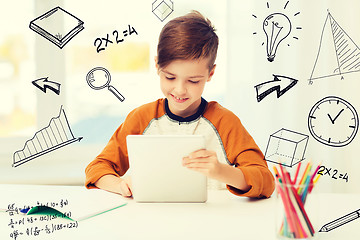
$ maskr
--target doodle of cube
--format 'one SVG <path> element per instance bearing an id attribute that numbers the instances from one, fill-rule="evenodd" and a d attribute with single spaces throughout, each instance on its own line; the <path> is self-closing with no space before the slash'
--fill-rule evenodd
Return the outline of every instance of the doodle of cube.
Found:
<path id="1" fill-rule="evenodd" d="M 270 135 L 267 146 L 265 154 L 265 160 L 286 166 L 291 167 L 303 160 L 309 137 L 309 136 L 289 130 L 283 128 Z"/>
<path id="2" fill-rule="evenodd" d="M 163 21 L 174 11 L 173 2 L 170 0 L 157 0 L 152 3 L 152 12 L 162 21 Z"/>

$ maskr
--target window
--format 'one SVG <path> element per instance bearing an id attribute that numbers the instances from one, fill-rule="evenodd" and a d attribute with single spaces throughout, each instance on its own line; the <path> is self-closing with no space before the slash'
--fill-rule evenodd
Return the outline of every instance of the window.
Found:
<path id="1" fill-rule="evenodd" d="M 174 17 L 186 14 L 192 10 L 198 10 L 212 21 L 216 28 L 220 39 L 216 72 L 211 82 L 207 84 L 204 96 L 207 100 L 223 101 L 226 84 L 226 3 L 215 1 L 174 1 L 174 10 L 163 23 L 151 12 L 151 1 L 142 0 L 121 2 L 114 0 L 107 0 L 100 4 L 87 1 L 72 1 L 66 0 L 54 2 L 34 0 L 22 4 L 21 9 L 17 4 L 9 2 L 0 16 L 1 23 L 12 22 L 7 26 L 3 26 L 0 38 L 0 145 L 1 182 L 18 183 L 55 183 L 82 184 L 84 168 L 103 148 L 115 130 L 123 121 L 129 112 L 136 107 L 163 97 L 159 87 L 159 83 L 154 64 L 159 33 L 166 22 Z M 57 150 L 16 168 L 15 174 L 8 174 L 14 170 L 11 166 L 14 152 L 23 148 L 26 141 L 32 138 L 37 131 L 48 126 L 51 120 L 59 115 L 61 105 L 66 114 L 71 130 L 75 137 L 84 137 L 81 141 Z M 29 22 L 44 13 L 59 6 L 84 22 L 84 29 L 77 34 L 61 49 L 51 42 L 29 28 Z M 126 99 L 122 103 L 106 88 L 95 91 L 88 85 L 86 79 L 87 72 L 96 67 L 105 67 L 111 75 L 110 85 L 117 89 Z M 45 94 L 30 83 L 38 78 L 44 78 L 61 84 L 59 96 L 49 89 Z M 123 35 L 127 30 L 127 36 Z"/>
<path id="2" fill-rule="evenodd" d="M 25 135 L 35 130 L 36 120 L 36 99 L 35 90 L 31 86 L 32 77 L 35 75 L 34 35 L 23 26 L 28 26 L 27 19 L 31 18 L 33 10 L 33 5 L 31 1 L 26 1 L 20 9 L 18 3 L 10 2 L 6 5 L 6 11 L 1 11 L 0 20 L 2 23 L 0 39 L 0 100 L 1 104 L 0 111 L 0 138 L 11 138 Z M 17 12 L 18 16 L 14 16 L 13 12 Z M 20 16 L 14 22 L 14 18 Z"/>
<path id="3" fill-rule="evenodd" d="M 107 1 L 106 6 L 100 6 L 95 19 L 93 11 L 78 11 L 84 7 L 82 2 L 74 1 L 65 1 L 65 7 L 77 12 L 77 16 L 85 21 L 85 31 L 76 36 L 76 40 L 66 47 L 66 99 L 69 114 L 73 121 L 74 131 L 87 135 L 87 141 L 84 137 L 84 142 L 104 144 L 132 109 L 145 103 L 153 101 L 164 96 L 159 89 L 159 81 L 156 73 L 154 59 L 156 53 L 158 37 L 162 27 L 170 19 L 188 13 L 195 8 L 211 19 L 216 28 L 220 38 L 220 44 L 217 62 L 218 64 L 214 78 L 208 85 L 204 95 L 206 99 L 222 101 L 226 84 L 225 66 L 226 56 L 225 50 L 226 44 L 226 4 L 215 1 L 197 1 L 195 5 L 193 1 L 174 1 L 174 12 L 162 23 L 151 11 L 151 3 L 147 1 L 129 1 L 125 4 L 117 1 Z M 86 73 L 95 67 L 104 67 L 111 73 L 111 83 L 125 98 L 125 102 L 119 102 L 106 88 L 96 91 L 87 86 L 85 79 Z M 122 38 L 123 30 L 130 32 L 129 28 L 136 30 L 136 34 L 132 34 Z M 122 42 L 116 43 L 116 37 L 121 37 Z"/>

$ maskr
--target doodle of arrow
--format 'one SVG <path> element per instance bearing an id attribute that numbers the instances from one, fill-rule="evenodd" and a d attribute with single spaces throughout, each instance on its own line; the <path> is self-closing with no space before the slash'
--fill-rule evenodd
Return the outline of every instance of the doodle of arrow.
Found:
<path id="1" fill-rule="evenodd" d="M 56 82 L 50 81 L 48 81 L 48 77 L 44 78 L 42 78 L 32 81 L 33 86 L 34 85 L 45 93 L 46 93 L 46 89 L 49 89 L 56 93 L 58 96 L 60 93 L 60 86 L 61 84 Z"/>
<path id="2" fill-rule="evenodd" d="M 269 81 L 259 84 L 255 86 L 257 95 L 257 101 L 259 102 L 272 92 L 275 91 L 277 92 L 277 99 L 281 96 L 291 88 L 299 81 L 297 80 L 289 77 L 278 75 L 273 74 L 274 80 Z M 261 91 L 261 89 L 265 89 L 266 90 Z"/>

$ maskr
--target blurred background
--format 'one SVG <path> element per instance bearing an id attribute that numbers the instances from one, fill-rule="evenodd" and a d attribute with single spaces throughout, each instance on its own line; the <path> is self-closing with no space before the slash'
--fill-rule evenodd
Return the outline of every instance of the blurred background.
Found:
<path id="1" fill-rule="evenodd" d="M 360 192 L 356 183 L 360 182 L 360 163 L 357 152 L 360 146 L 359 135 L 345 147 L 331 147 L 316 141 L 309 131 L 308 118 L 310 110 L 315 103 L 326 96 L 337 96 L 347 100 L 356 109 L 360 108 L 358 92 L 360 73 L 356 72 L 319 79 L 309 85 L 309 79 L 314 68 L 325 23 L 329 12 L 354 42 L 360 44 L 359 15 L 354 11 L 360 7 L 360 2 L 355 0 L 302 1 L 298 0 L 249 1 L 183 0 L 163 1 L 168 4 L 173 3 L 173 12 L 162 21 L 152 12 L 153 3 L 162 1 L 145 0 L 125 1 L 105 0 L 100 3 L 95 1 L 58 1 L 34 0 L 17 2 L 9 2 L 0 11 L 1 30 L 0 37 L 0 183 L 83 185 L 86 165 L 98 155 L 113 133 L 133 108 L 162 97 L 154 64 L 159 33 L 166 22 L 196 9 L 213 22 L 220 40 L 216 72 L 211 82 L 206 85 L 204 98 L 209 101 L 217 101 L 237 115 L 265 154 L 271 134 L 283 128 L 308 136 L 307 144 L 302 151 L 304 156 L 303 165 L 310 161 L 332 169 L 330 173 L 347 174 L 347 180 L 324 175 L 318 184 L 323 192 Z M 84 137 L 81 141 L 65 146 L 17 167 L 12 167 L 14 153 L 23 148 L 26 141 L 32 138 L 37 131 L 47 126 L 51 119 L 59 115 L 61 105 L 65 112 L 74 137 Z M 29 22 L 58 5 L 84 22 L 84 28 L 61 49 L 29 28 Z M 287 16 L 292 25 L 291 32 L 279 45 L 273 62 L 268 61 L 266 48 L 267 40 L 263 28 L 264 19 L 271 14 L 280 12 Z M 273 74 L 285 76 L 298 80 L 297 84 L 278 99 L 273 91 L 261 101 L 257 101 L 256 85 L 273 80 Z M 105 89 L 95 90 L 90 88 L 85 79 L 88 72 L 95 67 L 103 67 L 109 70 L 111 77 L 111 84 L 126 98 L 122 103 Z M 48 89 L 45 94 L 30 82 L 44 77 L 61 84 L 59 96 Z M 114 30 L 121 34 L 130 27 L 137 32 L 123 38 L 122 42 L 116 43 Z M 333 55 L 329 55 L 319 68 L 327 68 Z M 289 151 L 296 151 L 297 144 L 292 144 Z M 275 164 L 268 162 L 270 169 Z M 114 43 L 107 42 L 106 38 Z"/>

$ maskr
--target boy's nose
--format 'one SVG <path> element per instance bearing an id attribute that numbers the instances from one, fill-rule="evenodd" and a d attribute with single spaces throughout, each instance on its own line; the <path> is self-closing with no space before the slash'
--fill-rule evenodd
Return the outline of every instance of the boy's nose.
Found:
<path id="1" fill-rule="evenodd" d="M 186 93 L 186 89 L 185 85 L 182 81 L 178 81 L 178 82 L 175 87 L 175 90 L 176 94 L 180 96 Z"/>

